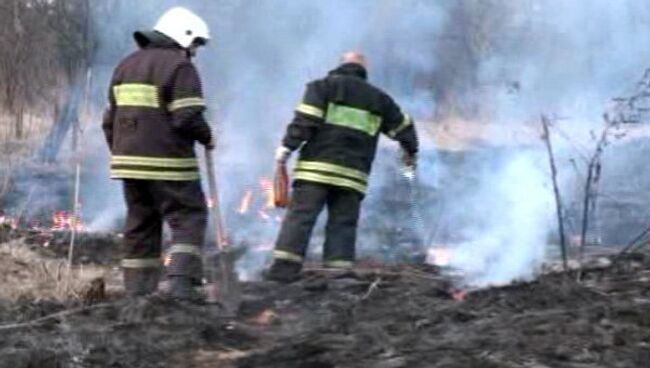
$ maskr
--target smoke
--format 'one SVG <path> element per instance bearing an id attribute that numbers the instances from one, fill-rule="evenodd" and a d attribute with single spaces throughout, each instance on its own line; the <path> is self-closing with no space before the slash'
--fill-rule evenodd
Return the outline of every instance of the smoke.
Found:
<path id="1" fill-rule="evenodd" d="M 262 206 L 259 178 L 272 176 L 272 154 L 301 96 L 304 82 L 321 77 L 336 64 L 338 55 L 349 48 L 360 48 L 370 56 L 370 80 L 390 93 L 417 121 L 423 141 L 419 181 L 437 200 L 420 204 L 427 230 L 444 223 L 431 242 L 458 244 L 454 265 L 468 273 L 470 284 L 500 283 L 532 275 L 544 258 L 553 210 L 545 155 L 537 131 L 539 113 L 555 114 L 565 119 L 557 125 L 582 145 L 590 144 L 590 131 L 599 128 L 604 105 L 638 78 L 650 57 L 650 49 L 636 46 L 650 42 L 650 5 L 634 0 L 529 1 L 441 1 L 407 0 L 252 1 L 130 1 L 114 0 L 96 4 L 94 27 L 99 36 L 94 68 L 94 101 L 102 106 L 111 70 L 121 58 L 133 49 L 132 30 L 151 27 L 159 15 L 172 5 L 184 5 L 204 16 L 212 28 L 214 40 L 196 57 L 210 107 L 209 115 L 219 135 L 217 168 L 228 229 L 235 243 L 247 243 L 251 250 L 239 266 L 252 278 L 268 259 L 268 251 L 277 233 L 281 211 L 264 209 L 271 220 L 261 220 L 256 213 Z M 107 180 L 107 155 L 97 123 L 87 130 L 87 147 L 94 147 L 86 162 L 84 213 L 98 230 L 116 222 L 124 213 L 119 184 Z M 364 222 L 384 219 L 385 228 L 398 228 L 404 224 L 388 222 L 382 206 L 383 194 L 397 174 L 395 147 L 383 141 L 366 201 L 359 237 L 360 247 L 371 251 L 390 245 Z M 445 152 L 446 141 L 437 127 L 469 122 L 461 130 L 470 137 L 479 129 L 481 137 L 468 143 L 488 143 L 467 154 Z M 572 143 L 558 141 L 561 176 L 570 171 L 568 160 L 576 155 Z M 251 190 L 257 199 L 250 213 L 241 214 L 236 211 L 245 192 Z M 492 141 L 510 146 L 506 153 L 493 151 Z"/>
<path id="2" fill-rule="evenodd" d="M 549 230 L 553 224 L 553 195 L 549 188 L 549 178 L 543 168 L 548 162 L 543 153 L 532 151 L 523 150 L 511 153 L 510 157 L 494 167 L 492 173 L 484 175 L 479 189 L 469 200 L 470 205 L 464 209 L 472 212 L 481 219 L 478 226 L 469 226 L 464 229 L 468 241 L 457 245 L 452 252 L 449 265 L 461 271 L 466 275 L 465 282 L 475 286 L 497 285 L 507 283 L 515 279 L 525 279 L 534 275 L 539 269 L 546 253 L 545 242 Z"/>

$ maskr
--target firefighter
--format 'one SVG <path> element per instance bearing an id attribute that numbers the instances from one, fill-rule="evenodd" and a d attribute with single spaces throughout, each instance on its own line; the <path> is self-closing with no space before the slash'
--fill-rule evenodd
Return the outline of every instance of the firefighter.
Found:
<path id="1" fill-rule="evenodd" d="M 103 129 L 111 153 L 110 178 L 122 180 L 127 209 L 122 266 L 126 293 L 130 296 L 147 295 L 157 290 L 161 268 L 161 243 L 163 222 L 167 223 L 171 231 L 172 242 L 165 256 L 164 267 L 169 283 L 169 295 L 175 299 L 194 300 L 197 296 L 192 288 L 201 282 L 201 248 L 204 238 L 207 220 L 207 208 L 200 181 L 199 167 L 194 150 L 195 141 L 213 150 L 211 129 L 203 117 L 206 106 L 198 73 L 191 60 L 197 49 L 210 39 L 208 25 L 198 16 L 185 8 L 176 7 L 169 10 L 160 18 L 152 31 L 138 31 L 133 34 L 139 49 L 124 59 L 114 71 L 109 91 L 109 104 L 103 120 Z"/>
<path id="2" fill-rule="evenodd" d="M 400 143 L 403 153 L 403 162 L 414 171 L 418 146 L 418 141 L 413 121 L 409 115 L 403 113 L 390 96 L 367 81 L 367 61 L 362 53 L 351 51 L 342 55 L 341 64 L 324 78 L 308 83 L 302 100 L 295 110 L 295 117 L 288 127 L 281 146 L 276 150 L 275 158 L 278 165 L 285 165 L 293 151 L 300 150 L 300 155 L 295 168 L 292 197 L 277 240 L 273 254 L 274 262 L 266 275 L 268 279 L 283 282 L 291 282 L 299 277 L 313 227 L 320 212 L 327 205 L 328 215 L 323 253 L 323 262 L 325 267 L 349 269 L 355 260 L 356 229 L 362 200 L 366 191 L 368 180 L 380 132 Z"/>

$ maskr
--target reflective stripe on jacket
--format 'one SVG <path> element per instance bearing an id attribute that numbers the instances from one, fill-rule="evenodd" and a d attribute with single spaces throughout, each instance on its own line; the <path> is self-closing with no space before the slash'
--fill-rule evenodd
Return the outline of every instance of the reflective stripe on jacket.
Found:
<path id="1" fill-rule="evenodd" d="M 303 99 L 295 109 L 295 116 L 288 128 L 282 144 L 293 150 L 300 148 L 300 157 L 296 166 L 295 179 L 332 185 L 354 190 L 363 194 L 366 190 L 368 177 L 375 156 L 379 135 L 383 133 L 390 138 L 398 141 L 404 150 L 413 155 L 418 149 L 418 142 L 413 120 L 401 110 L 391 97 L 366 81 L 366 71 L 362 66 L 355 64 L 345 64 L 330 72 L 328 77 L 308 83 Z"/>
<path id="2" fill-rule="evenodd" d="M 206 145 L 211 139 L 210 128 L 202 115 L 207 106 L 203 98 L 201 83 L 198 73 L 185 51 L 164 36 L 160 35 L 157 39 L 151 41 L 143 48 L 126 57 L 114 71 L 109 92 L 109 107 L 104 115 L 103 128 L 112 154 L 111 163 L 111 177 L 118 179 L 137 179 L 183 181 L 199 179 L 199 169 L 194 150 L 195 141 Z"/>

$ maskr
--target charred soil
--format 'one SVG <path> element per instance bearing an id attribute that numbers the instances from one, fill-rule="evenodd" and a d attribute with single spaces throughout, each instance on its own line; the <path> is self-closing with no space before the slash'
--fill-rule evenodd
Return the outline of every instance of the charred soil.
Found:
<path id="1" fill-rule="evenodd" d="M 225 318 L 217 306 L 195 306 L 166 300 L 158 296 L 128 300 L 113 292 L 104 300 L 50 301 L 32 297 L 0 302 L 0 367 L 298 367 L 464 367 L 576 367 L 646 367 L 650 358 L 650 255 L 639 254 L 610 267 L 587 271 L 580 283 L 575 281 L 575 275 L 549 274 L 532 281 L 503 287 L 469 291 L 466 295 L 450 292 L 450 281 L 432 270 L 418 267 L 365 265 L 352 272 L 336 272 L 315 269 L 306 271 L 303 279 L 288 286 L 268 282 L 251 282 L 243 284 L 244 298 L 238 318 Z"/>

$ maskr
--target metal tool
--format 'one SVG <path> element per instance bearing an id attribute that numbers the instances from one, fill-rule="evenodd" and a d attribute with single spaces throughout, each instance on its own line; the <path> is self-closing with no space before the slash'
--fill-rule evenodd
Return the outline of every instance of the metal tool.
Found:
<path id="1" fill-rule="evenodd" d="M 209 269 L 209 278 L 207 288 L 207 302 L 220 304 L 229 315 L 236 315 L 241 301 L 241 293 L 239 285 L 238 276 L 235 269 L 235 262 L 238 257 L 237 253 L 232 248 L 228 246 L 226 234 L 221 214 L 216 175 L 214 171 L 214 162 L 212 154 L 212 150 L 206 149 L 205 154 L 207 170 L 209 195 L 209 200 L 208 205 L 211 211 L 212 219 L 216 237 L 216 251 L 208 255 L 207 260 L 207 265 Z"/>

